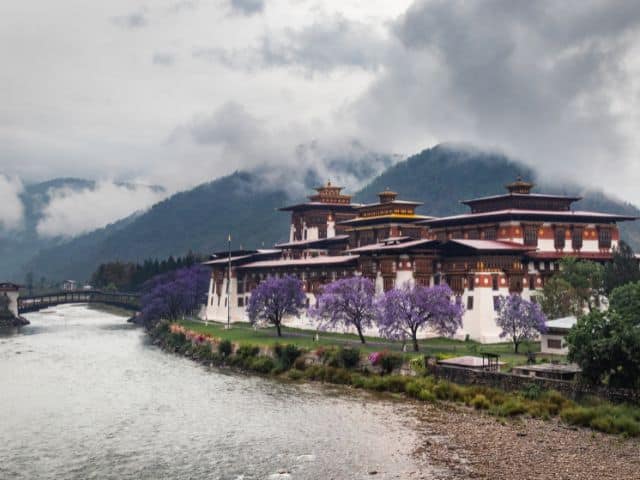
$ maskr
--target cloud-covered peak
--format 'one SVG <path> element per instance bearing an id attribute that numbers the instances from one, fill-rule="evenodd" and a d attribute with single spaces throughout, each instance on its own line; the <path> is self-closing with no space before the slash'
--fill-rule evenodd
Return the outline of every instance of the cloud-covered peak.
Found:
<path id="1" fill-rule="evenodd" d="M 78 189 L 70 187 L 52 188 L 47 191 L 48 203 L 43 206 L 40 219 L 37 225 L 37 233 L 43 237 L 63 237 L 70 238 L 105 226 L 127 216 L 136 211 L 145 210 L 162 199 L 166 195 L 163 189 L 140 185 L 118 183 L 110 181 L 100 181 L 91 188 Z"/>

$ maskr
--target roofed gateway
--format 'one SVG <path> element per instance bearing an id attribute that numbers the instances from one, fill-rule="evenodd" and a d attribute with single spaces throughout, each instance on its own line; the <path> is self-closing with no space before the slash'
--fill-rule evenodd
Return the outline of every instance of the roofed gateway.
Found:
<path id="1" fill-rule="evenodd" d="M 462 328 L 456 335 L 461 338 L 468 337 L 483 342 L 498 342 L 500 330 L 494 322 L 498 296 L 517 293 L 531 299 L 557 269 L 560 258 L 570 256 L 605 262 L 609 260 L 619 240 L 618 221 L 636 220 L 629 216 L 574 210 L 573 205 L 580 197 L 533 193 L 534 184 L 519 178 L 506 186 L 506 193 L 463 201 L 470 209 L 470 213 L 439 218 L 417 214 L 420 202 L 398 199 L 399 195 L 388 188 L 378 194 L 379 202 L 362 205 L 351 203 L 351 197 L 330 182 L 316 189 L 307 202 L 284 207 L 280 210 L 291 212 L 290 240 L 267 250 L 248 250 L 232 252 L 230 263 L 226 252 L 215 254 L 207 264 L 213 269 L 205 315 L 209 319 L 226 320 L 229 300 L 232 321 L 247 321 L 245 306 L 252 290 L 263 279 L 271 275 L 293 274 L 303 280 L 309 304 L 313 304 L 323 285 L 339 278 L 355 275 L 366 276 L 374 281 L 378 292 L 408 283 L 430 285 L 446 282 L 466 308 Z M 305 318 L 290 320 L 300 326 L 309 325 Z M 227 295 L 227 274 L 230 278 Z"/>

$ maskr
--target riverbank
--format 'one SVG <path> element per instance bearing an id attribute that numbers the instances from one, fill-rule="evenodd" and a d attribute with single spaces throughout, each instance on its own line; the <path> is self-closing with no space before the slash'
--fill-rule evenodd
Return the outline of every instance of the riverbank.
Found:
<path id="1" fill-rule="evenodd" d="M 640 468 L 638 455 L 640 440 L 626 436 L 640 435 L 637 422 L 640 418 L 640 411 L 631 407 L 617 406 L 597 401 L 589 405 L 580 405 L 553 392 L 526 392 L 508 393 L 482 387 L 462 386 L 424 376 L 379 375 L 375 373 L 317 364 L 296 360 L 287 368 L 278 367 L 282 353 L 267 357 L 260 348 L 239 347 L 224 357 L 205 344 L 196 332 L 189 333 L 182 342 L 177 340 L 184 334 L 181 326 L 177 326 L 164 340 L 157 336 L 155 342 L 166 349 L 185 355 L 209 366 L 226 366 L 291 380 L 340 384 L 360 389 L 389 393 L 418 400 L 419 431 L 422 442 L 415 453 L 439 468 L 436 478 L 449 480 L 470 478 L 503 479 L 521 478 L 534 479 L 556 478 L 569 480 L 593 478 L 635 479 Z M 625 435 L 617 436 L 596 432 L 593 428 Z M 574 425 L 587 425 L 592 429 L 579 428 Z M 287 350 L 287 345 L 281 345 L 280 352 Z"/>
<path id="2" fill-rule="evenodd" d="M 640 440 L 628 439 L 565 425 L 557 421 L 526 418 L 505 421 L 488 415 L 470 411 L 466 408 L 451 404 L 441 405 L 425 405 L 419 411 L 419 426 L 422 444 L 416 453 L 421 456 L 426 456 L 432 464 L 441 468 L 444 473 L 438 478 L 450 480 L 475 479 L 510 480 L 516 478 L 578 480 L 596 479 L 603 480 L 637 480 L 640 476 Z"/>
<path id="3" fill-rule="evenodd" d="M 179 353 L 210 366 L 228 366 L 265 375 L 284 376 L 292 380 L 305 380 L 347 385 L 366 390 L 395 393 L 427 402 L 452 402 L 466 405 L 480 411 L 486 411 L 497 417 L 510 418 L 533 417 L 547 420 L 559 418 L 567 425 L 588 427 L 596 431 L 635 437 L 640 436 L 640 407 L 628 405 L 617 405 L 591 397 L 578 403 L 553 390 L 544 390 L 535 384 L 526 385 L 522 390 L 509 392 L 480 385 L 460 385 L 428 375 L 424 357 L 417 357 L 408 361 L 403 355 L 385 350 L 371 353 L 364 360 L 359 349 L 353 348 L 328 348 L 321 346 L 312 351 L 306 351 L 293 344 L 276 344 L 272 347 L 247 344 L 234 344 L 228 340 L 187 329 L 182 324 L 161 322 L 149 331 L 156 344 L 169 351 Z"/>

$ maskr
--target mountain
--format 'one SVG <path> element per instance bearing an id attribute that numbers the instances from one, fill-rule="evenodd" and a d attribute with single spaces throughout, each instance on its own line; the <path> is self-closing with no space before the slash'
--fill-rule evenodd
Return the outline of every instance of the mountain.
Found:
<path id="1" fill-rule="evenodd" d="M 275 242 L 288 239 L 288 219 L 286 215 L 275 210 L 288 202 L 287 194 L 282 190 L 264 189 L 259 176 L 246 172 L 238 172 L 231 175 L 199 186 L 189 191 L 178 193 L 154 206 L 146 212 L 42 251 L 31 260 L 26 268 L 48 278 L 67 278 L 88 279 L 99 263 L 112 259 L 140 261 L 146 258 L 163 258 L 173 255 L 182 255 L 191 250 L 195 252 L 208 252 L 227 248 L 227 235 L 233 233 L 234 246 L 258 247 L 262 245 L 272 246 Z"/>
<path id="2" fill-rule="evenodd" d="M 24 281 L 26 272 L 29 271 L 25 266 L 34 256 L 39 251 L 61 245 L 66 244 L 69 239 L 63 236 L 51 236 L 43 235 L 37 229 L 47 214 L 47 208 L 55 198 L 65 195 L 79 194 L 94 191 L 98 188 L 98 184 L 92 180 L 77 178 L 56 178 L 45 182 L 26 184 L 19 196 L 24 208 L 23 228 L 8 231 L 0 229 L 0 279 L 20 282 Z M 146 186 L 122 182 L 114 182 L 115 186 L 127 189 L 135 189 L 144 188 L 156 193 L 162 193 L 164 189 L 158 186 Z M 36 266 L 33 271 L 37 274 L 41 270 L 47 270 Z M 129 220 L 115 223 L 119 225 L 126 224 Z M 89 238 L 94 238 L 99 235 L 99 231 Z M 36 280 L 40 279 L 36 274 Z"/>
<path id="3" fill-rule="evenodd" d="M 87 279 L 100 262 L 117 259 L 139 261 L 147 258 L 183 255 L 189 251 L 204 253 L 226 249 L 228 232 L 233 233 L 233 247 L 254 248 L 264 246 L 269 247 L 288 238 L 289 216 L 276 210 L 281 206 L 302 200 L 303 194 L 291 185 L 303 183 L 307 189 L 319 181 L 316 174 L 303 179 L 291 178 L 292 172 L 261 169 L 253 172 L 238 172 L 175 195 L 157 204 L 147 211 L 42 251 L 29 262 L 26 269 L 36 272 L 36 277 Z M 576 204 L 576 208 L 640 216 L 640 210 L 630 204 L 619 201 L 603 193 L 568 184 L 561 185 L 541 180 L 532 169 L 501 155 L 440 145 L 424 151 L 388 168 L 353 196 L 356 201 L 375 201 L 377 193 L 388 187 L 398 191 L 401 198 L 425 202 L 420 211 L 425 214 L 440 216 L 469 211 L 459 200 L 504 192 L 504 186 L 520 175 L 539 184 L 536 191 L 581 195 L 585 198 Z M 623 237 L 636 249 L 640 247 L 640 222 L 624 222 L 622 226 Z"/>
<path id="4" fill-rule="evenodd" d="M 12 279 L 19 282 L 25 279 L 21 268 L 36 252 L 48 245 L 63 243 L 63 239 L 45 239 L 38 236 L 37 225 L 42 217 L 44 209 L 49 202 L 51 191 L 64 188 L 77 191 L 87 189 L 94 188 L 95 184 L 89 180 L 74 178 L 59 178 L 45 182 L 26 185 L 20 195 L 24 208 L 24 227 L 15 231 L 0 231 L 0 277 L 4 280 Z"/>

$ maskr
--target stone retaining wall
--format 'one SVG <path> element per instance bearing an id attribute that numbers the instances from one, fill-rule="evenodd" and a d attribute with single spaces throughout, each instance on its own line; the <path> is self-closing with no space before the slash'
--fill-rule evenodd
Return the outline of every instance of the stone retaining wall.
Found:
<path id="1" fill-rule="evenodd" d="M 612 389 L 581 384 L 576 382 L 514 375 L 509 373 L 494 372 L 439 365 L 429 365 L 428 369 L 433 376 L 464 385 L 481 385 L 501 389 L 507 391 L 522 390 L 534 384 L 545 390 L 555 390 L 572 399 L 579 399 L 586 396 L 596 396 L 614 402 L 620 403 L 624 402 L 640 404 L 640 391 L 625 389 Z"/>

